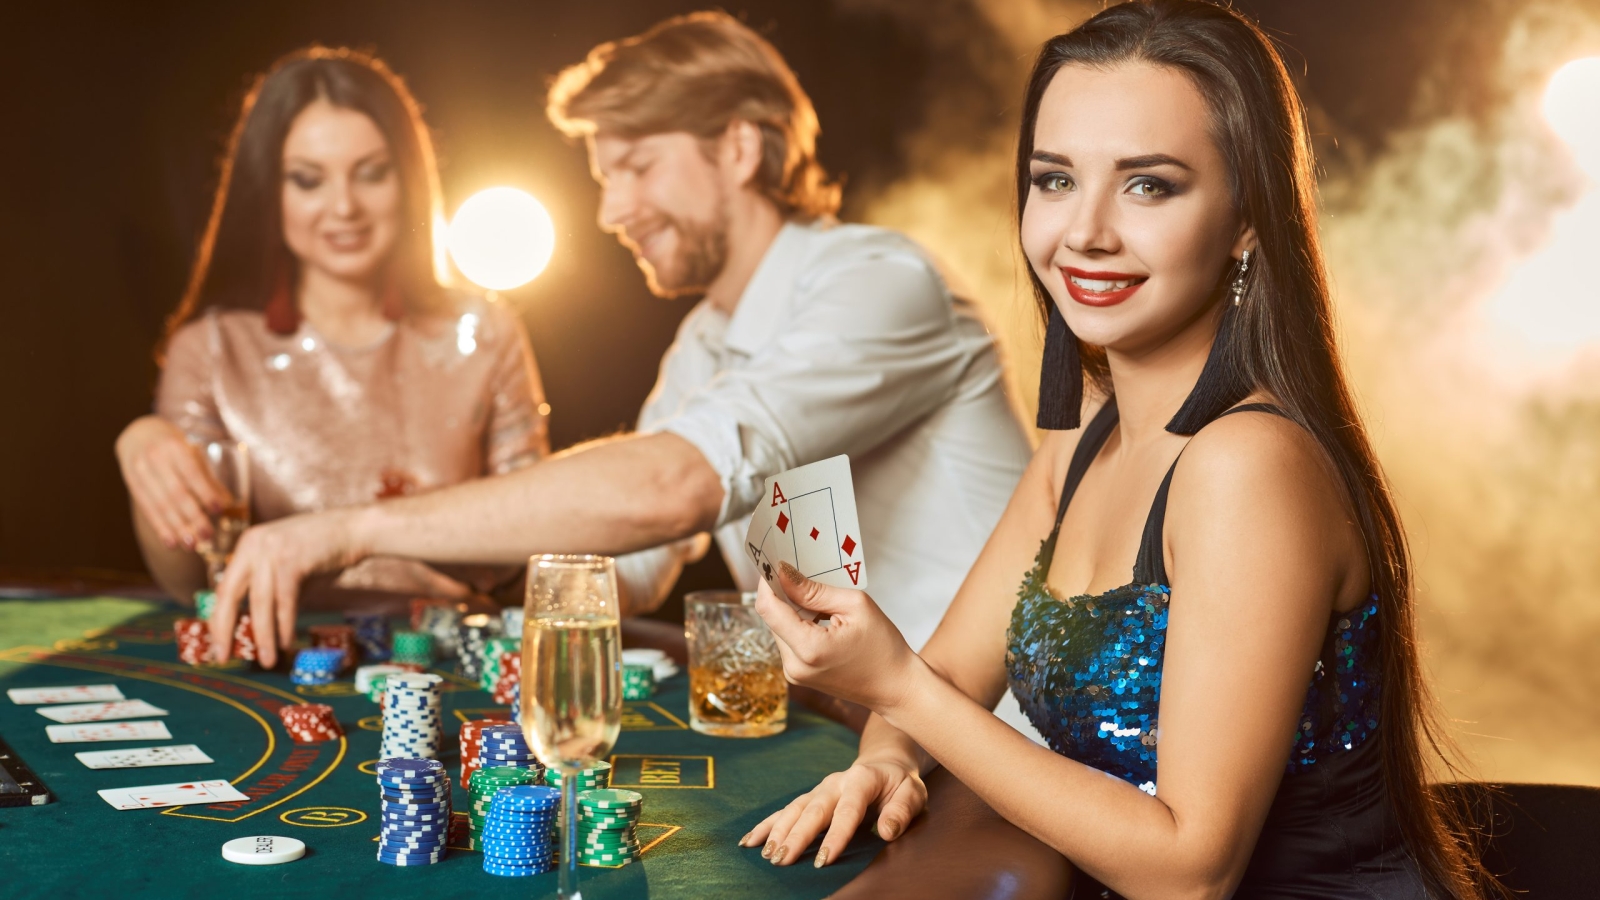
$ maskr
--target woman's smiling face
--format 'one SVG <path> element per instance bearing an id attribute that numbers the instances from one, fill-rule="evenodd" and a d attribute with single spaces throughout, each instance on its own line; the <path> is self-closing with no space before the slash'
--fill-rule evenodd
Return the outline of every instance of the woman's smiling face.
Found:
<path id="1" fill-rule="evenodd" d="M 1206 313 L 1218 298 L 1214 288 L 1244 248 L 1255 247 L 1254 233 L 1243 225 L 1234 207 L 1225 161 L 1214 143 L 1205 100 L 1187 74 L 1141 61 L 1103 68 L 1067 64 L 1057 72 L 1040 100 L 1030 164 L 1031 183 L 1021 221 L 1021 243 L 1030 264 L 1077 337 L 1118 354 L 1138 355 L 1162 344 Z"/>

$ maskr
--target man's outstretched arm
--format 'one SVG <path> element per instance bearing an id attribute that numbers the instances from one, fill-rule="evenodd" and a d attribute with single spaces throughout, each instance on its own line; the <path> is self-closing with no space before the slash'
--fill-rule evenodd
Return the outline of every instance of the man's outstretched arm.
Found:
<path id="1" fill-rule="evenodd" d="M 275 665 L 276 651 L 292 642 L 300 582 L 310 574 L 347 567 L 370 555 L 411 557 L 433 562 L 518 563 L 534 552 L 619 554 L 674 541 L 712 528 L 723 506 L 724 489 L 716 471 L 692 443 L 670 432 L 620 438 L 586 445 L 517 472 L 372 505 L 291 517 L 252 528 L 242 537 L 217 592 L 217 607 L 210 624 L 219 659 L 226 659 L 241 603 L 246 598 L 263 664 Z"/>

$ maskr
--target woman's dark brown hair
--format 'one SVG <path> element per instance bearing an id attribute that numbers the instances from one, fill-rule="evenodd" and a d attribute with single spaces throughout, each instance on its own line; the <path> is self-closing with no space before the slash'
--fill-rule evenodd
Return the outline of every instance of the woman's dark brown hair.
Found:
<path id="1" fill-rule="evenodd" d="M 1448 763 L 1418 656 L 1409 550 L 1396 508 L 1345 379 L 1336 344 L 1326 270 L 1315 225 L 1314 168 L 1304 108 L 1272 41 L 1257 27 L 1229 9 L 1201 0 L 1136 0 L 1106 9 L 1072 31 L 1045 43 L 1027 86 L 1016 165 L 1016 199 L 1019 218 L 1031 191 L 1030 162 L 1040 102 L 1055 73 L 1066 64 L 1105 67 L 1140 61 L 1184 72 L 1197 87 L 1209 110 L 1211 135 L 1227 164 L 1233 203 L 1244 221 L 1255 224 L 1258 242 L 1240 305 L 1227 301 L 1224 278 L 1212 299 L 1221 306 L 1218 333 L 1197 384 L 1166 429 L 1188 435 L 1256 390 L 1264 390 L 1329 453 L 1359 519 L 1382 623 L 1380 726 L 1386 796 L 1433 893 L 1479 899 L 1490 884 L 1478 861 L 1465 811 L 1427 783 L 1430 761 Z M 1084 377 L 1109 394 L 1110 382 L 1104 350 L 1081 342 L 1071 333 L 1036 272 L 1029 276 L 1047 331 L 1039 420 L 1041 428 L 1075 428 L 1079 422 Z"/>
<path id="2" fill-rule="evenodd" d="M 262 310 L 284 283 L 294 284 L 296 261 L 284 242 L 282 220 L 283 147 L 294 118 L 318 99 L 369 117 L 386 139 L 402 191 L 400 234 L 387 273 L 407 310 L 438 309 L 447 299 L 436 274 L 435 225 L 442 213 L 435 158 L 420 108 L 399 77 L 373 55 L 345 48 L 312 47 L 283 56 L 253 82 L 230 138 L 208 223 L 182 300 L 169 318 L 162 347 L 180 327 L 209 307 Z"/>

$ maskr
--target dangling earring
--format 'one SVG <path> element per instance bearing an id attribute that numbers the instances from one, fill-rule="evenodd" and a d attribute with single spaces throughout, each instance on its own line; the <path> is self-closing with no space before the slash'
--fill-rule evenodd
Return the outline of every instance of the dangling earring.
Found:
<path id="1" fill-rule="evenodd" d="M 1057 306 L 1052 302 L 1047 328 L 1040 378 L 1039 405 L 1036 421 L 1037 428 L 1048 430 L 1070 430 L 1079 427 L 1083 392 L 1083 374 L 1077 339 L 1065 322 Z"/>
<path id="2" fill-rule="evenodd" d="M 1245 289 L 1245 280 L 1250 264 L 1251 250 L 1244 250 L 1236 270 L 1236 276 L 1232 284 L 1231 289 L 1233 296 L 1233 305 L 1237 306 L 1241 305 L 1243 293 Z"/>

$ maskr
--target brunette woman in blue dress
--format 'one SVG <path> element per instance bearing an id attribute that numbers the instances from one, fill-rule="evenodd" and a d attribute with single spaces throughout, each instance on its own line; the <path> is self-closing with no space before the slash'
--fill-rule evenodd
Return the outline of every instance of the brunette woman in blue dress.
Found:
<path id="1" fill-rule="evenodd" d="M 1049 430 L 1001 521 L 934 636 L 918 656 L 865 593 L 818 585 L 785 571 L 785 590 L 798 604 L 831 617 L 826 628 L 804 620 L 763 586 L 757 607 L 779 638 L 789 679 L 871 708 L 856 763 L 768 817 L 740 841 L 780 866 L 797 862 L 820 836 L 815 866 L 838 854 L 870 810 L 884 839 L 900 836 L 927 799 L 921 775 L 943 765 L 1006 818 L 1074 863 L 1079 896 L 1372 898 L 1480 897 L 1479 874 L 1455 809 L 1428 789 L 1429 703 L 1415 645 L 1410 568 L 1403 530 L 1341 367 L 1315 217 L 1313 163 L 1303 107 L 1271 40 L 1236 12 L 1197 0 L 1139 0 L 1110 8 L 1043 46 L 1026 93 L 1016 172 L 1020 243 L 1047 327 L 1039 425 Z M 1042 748 L 1008 727 L 989 711 L 1008 688 L 1050 744 Z"/>

